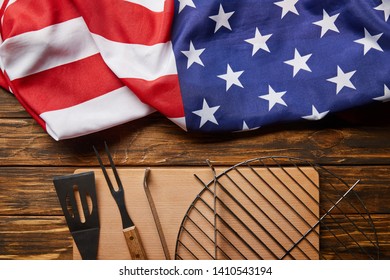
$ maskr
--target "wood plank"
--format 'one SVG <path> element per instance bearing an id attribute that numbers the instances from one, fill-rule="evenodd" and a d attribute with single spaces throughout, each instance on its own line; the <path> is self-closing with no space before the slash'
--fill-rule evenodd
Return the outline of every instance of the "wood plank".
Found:
<path id="1" fill-rule="evenodd" d="M 360 216 L 350 215 L 347 220 L 342 216 L 334 215 L 332 218 L 328 217 L 323 220 L 326 226 L 321 226 L 321 251 L 325 259 L 389 259 L 390 255 L 389 254 L 389 237 L 386 233 L 389 229 L 389 215 L 373 215 L 372 217 L 373 223 L 375 227 L 375 231 L 364 222 Z"/>
<path id="2" fill-rule="evenodd" d="M 9 216 L 0 216 L 0 259 L 20 259 L 24 260 L 37 259 L 41 260 L 48 259 L 72 259 L 72 239 L 63 217 Z M 374 222 L 377 230 L 380 248 L 380 253 L 379 258 L 383 260 L 390 260 L 390 238 L 389 234 L 390 226 L 390 218 L 388 214 L 379 214 L 372 216 Z M 332 244 L 327 237 L 323 237 L 320 241 L 323 250 Z M 331 250 L 326 251 L 330 254 Z M 332 257 L 328 256 L 329 260 Z"/>
<path id="3" fill-rule="evenodd" d="M 62 211 L 54 188 L 53 181 L 54 176 L 70 174 L 74 173 L 74 168 L 56 168 L 46 167 L 42 168 L 28 167 L 6 167 L 0 169 L 0 215 L 43 215 L 62 215 Z"/>
<path id="4" fill-rule="evenodd" d="M 17 100 L 14 95 L 8 92 L 1 88 L 0 89 L 0 118 L 28 118 L 29 116 L 27 112 L 25 110 L 20 104 Z"/>
<path id="5" fill-rule="evenodd" d="M 379 213 L 390 214 L 390 166 L 326 166 L 324 167 L 338 176 L 339 176 L 350 186 L 359 179 L 362 181 L 356 186 L 355 190 L 363 201 L 370 213 Z"/>
<path id="6" fill-rule="evenodd" d="M 247 159 L 263 156 L 288 156 L 304 158 L 321 164 L 340 165 L 355 165 L 390 164 L 390 142 L 383 139 L 390 139 L 390 124 L 379 126 L 349 126 L 341 127 L 337 124 L 330 125 L 305 123 L 262 129 L 245 133 L 221 134 L 194 134 L 185 132 L 157 114 L 95 134 L 74 139 L 57 142 L 52 139 L 31 119 L 0 119 L 1 144 L 0 151 L 0 165 L 63 166 L 86 166 L 97 165 L 92 149 L 92 144 L 101 149 L 103 141 L 107 141 L 114 156 L 115 163 L 119 166 L 160 166 L 165 165 L 206 166 L 205 160 L 210 159 L 214 165 L 232 165 Z"/>
<path id="7" fill-rule="evenodd" d="M 62 215 L 62 214 L 52 181 L 54 176 L 61 175 L 71 174 L 75 171 L 76 167 L 0 167 L 0 215 Z M 327 169 L 340 176 L 351 186 L 357 179 L 361 179 L 361 183 L 356 187 L 356 191 L 364 202 L 371 213 L 378 213 L 390 214 L 390 175 L 390 166 L 325 166 Z M 331 198 L 335 199 L 335 193 Z M 12 189 L 12 194 L 9 193 Z"/>
<path id="8" fill-rule="evenodd" d="M 0 259 L 26 260 L 35 259 L 72 259 L 72 240 L 64 218 L 60 217 L 8 216 L 0 216 Z"/>

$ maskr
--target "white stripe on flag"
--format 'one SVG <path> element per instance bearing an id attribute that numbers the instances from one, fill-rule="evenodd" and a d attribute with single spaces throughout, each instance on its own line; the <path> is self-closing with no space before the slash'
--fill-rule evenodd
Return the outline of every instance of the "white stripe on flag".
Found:
<path id="1" fill-rule="evenodd" d="M 157 44 L 151 46 L 136 44 L 130 44 L 115 42 L 96 34 L 92 34 L 103 58 L 106 63 L 119 78 L 136 78 L 151 81 L 166 75 L 173 75 L 177 74 L 177 71 L 174 54 L 171 42 Z"/>
<path id="2" fill-rule="evenodd" d="M 12 80 L 23 77 L 69 63 L 96 54 L 98 50 L 83 19 L 80 17 L 62 23 L 50 26 L 40 30 L 25 33 L 6 39 L 0 47 L 0 55 L 3 61 L 3 66 L 6 70 L 9 77 Z"/>
<path id="3" fill-rule="evenodd" d="M 149 106 L 143 103 L 125 86 L 104 95 L 74 106 L 64 109 L 42 113 L 40 116 L 46 123 L 46 130 L 55 140 L 59 140 L 77 137 L 99 131 L 146 116 L 156 111 Z"/>
<path id="4" fill-rule="evenodd" d="M 138 4 L 152 11 L 157 12 L 163 12 L 164 10 L 165 0 L 124 0 L 124 1 L 133 3 Z"/>

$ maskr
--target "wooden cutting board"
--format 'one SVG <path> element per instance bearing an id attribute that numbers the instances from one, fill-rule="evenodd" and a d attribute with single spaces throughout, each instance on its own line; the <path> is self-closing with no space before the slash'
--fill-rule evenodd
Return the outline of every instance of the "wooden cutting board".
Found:
<path id="1" fill-rule="evenodd" d="M 148 182 L 149 188 L 155 204 L 170 253 L 171 259 L 175 259 L 175 250 L 179 229 L 187 210 L 204 187 L 194 176 L 194 173 L 206 183 L 211 182 L 213 177 L 210 168 L 195 168 L 191 167 L 181 168 L 157 168 L 151 168 Z M 165 258 L 158 234 L 143 185 L 145 168 L 117 168 L 124 187 L 126 205 L 130 216 L 137 228 L 141 237 L 148 259 L 160 260 Z M 100 169 L 77 169 L 75 173 L 94 171 L 95 175 L 100 225 L 100 236 L 98 254 L 98 259 L 113 260 L 131 259 L 122 231 L 122 226 L 119 211 L 112 197 L 103 175 Z M 313 168 L 303 167 L 305 175 L 294 167 L 288 172 L 292 174 L 296 182 L 291 187 L 295 193 L 297 184 L 307 185 L 308 177 L 318 186 L 318 174 Z M 311 187 L 310 192 L 317 202 L 309 201 L 304 202 L 316 214 L 314 218 L 304 213 L 301 214 L 303 218 L 309 220 L 312 225 L 318 220 L 319 211 L 318 206 L 319 197 L 318 189 Z M 258 172 L 265 178 L 270 177 L 269 181 L 278 188 L 285 188 L 285 185 L 281 186 L 266 170 L 259 168 Z M 82 259 L 74 243 L 73 259 Z M 314 240 L 315 247 L 319 248 L 319 240 L 318 235 L 310 237 Z M 244 175 L 250 179 L 256 180 L 256 174 L 252 172 Z M 286 185 L 291 185 L 291 179 L 285 178 L 280 174 L 281 181 L 287 181 Z M 290 206 L 282 204 L 278 206 L 283 211 L 288 210 Z M 310 253 L 312 258 L 318 258 L 318 250 Z M 112 182 L 116 182 L 109 167 L 108 171 Z M 226 170 L 226 168 L 216 168 L 217 174 Z M 307 229 L 302 225 L 302 233 Z M 275 190 L 283 194 L 284 190 Z M 295 203 L 286 199 L 286 203 Z M 268 198 L 272 200 L 272 193 Z"/>

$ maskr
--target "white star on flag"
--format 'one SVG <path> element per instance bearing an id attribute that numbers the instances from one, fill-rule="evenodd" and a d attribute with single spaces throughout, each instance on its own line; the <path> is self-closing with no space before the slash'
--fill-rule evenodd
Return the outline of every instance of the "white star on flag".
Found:
<path id="1" fill-rule="evenodd" d="M 242 88 L 243 88 L 243 86 L 239 80 L 239 78 L 242 74 L 245 71 L 240 71 L 234 72 L 229 64 L 227 66 L 227 72 L 226 74 L 218 75 L 218 77 L 226 81 L 226 91 L 228 91 L 232 85 L 236 85 Z"/>
<path id="2" fill-rule="evenodd" d="M 390 14 L 390 0 L 381 0 L 382 2 L 383 3 L 373 9 L 378 10 L 379 10 L 384 12 L 384 16 L 386 23 L 389 18 Z"/>
<path id="3" fill-rule="evenodd" d="M 289 12 L 291 12 L 297 15 L 299 15 L 299 14 L 295 6 L 298 1 L 299 0 L 282 0 L 284 1 L 274 2 L 274 4 L 282 8 L 282 13 L 281 18 L 282 18 Z"/>
<path id="4" fill-rule="evenodd" d="M 178 13 L 179 13 L 187 6 L 191 7 L 196 8 L 195 4 L 194 4 L 193 0 L 178 0 L 180 4 L 179 6 L 179 10 Z"/>
<path id="5" fill-rule="evenodd" d="M 230 27 L 229 19 L 234 13 L 234 11 L 232 12 L 225 13 L 222 4 L 220 4 L 219 11 L 217 15 L 209 16 L 209 18 L 216 22 L 215 30 L 214 33 L 215 33 L 222 27 L 224 27 L 230 30 L 232 30 L 231 25 Z"/>
<path id="6" fill-rule="evenodd" d="M 384 86 L 384 95 L 373 99 L 375 100 L 383 102 L 389 102 L 390 100 L 390 92 L 389 88 L 385 85 Z"/>
<path id="7" fill-rule="evenodd" d="M 337 67 L 337 76 L 326 80 L 330 82 L 336 83 L 337 87 L 336 90 L 336 94 L 337 94 L 345 87 L 356 89 L 355 87 L 350 80 L 355 73 L 357 71 L 353 71 L 346 73 L 344 73 L 342 69 L 338 66 Z"/>
<path id="8" fill-rule="evenodd" d="M 272 34 L 265 35 L 261 35 L 261 34 L 258 28 L 256 28 L 255 35 L 255 37 L 246 40 L 244 41 L 253 45 L 252 57 L 253 56 L 257 53 L 258 50 L 262 49 L 268 52 L 270 52 L 270 51 L 266 43 L 268 40 L 272 35 Z"/>
<path id="9" fill-rule="evenodd" d="M 312 54 L 304 55 L 306 56 L 301 56 L 297 49 L 295 49 L 294 58 L 290 60 L 283 62 L 289 65 L 293 66 L 293 77 L 301 70 L 303 70 L 311 72 L 311 70 L 307 64 L 308 59 L 312 56 Z"/>
<path id="10" fill-rule="evenodd" d="M 191 40 L 190 43 L 190 47 L 188 51 L 182 51 L 182 52 L 188 59 L 187 65 L 187 69 L 194 63 L 196 63 L 202 66 L 205 66 L 200 58 L 200 55 L 204 52 L 205 48 L 201 49 L 195 49 L 194 45 L 193 44 Z"/>
<path id="11" fill-rule="evenodd" d="M 336 20 L 340 14 L 338 14 L 331 16 L 324 10 L 323 11 L 323 19 L 319 21 L 315 22 L 312 23 L 321 27 L 321 39 L 326 33 L 326 32 L 330 30 L 340 33 L 340 32 L 335 23 Z"/>
<path id="12" fill-rule="evenodd" d="M 275 91 L 269 84 L 269 94 L 260 96 L 258 97 L 266 100 L 269 101 L 269 112 L 276 104 L 280 104 L 287 107 L 287 105 L 282 98 L 286 91 L 282 92 L 275 92 Z"/>
<path id="13" fill-rule="evenodd" d="M 209 106 L 205 98 L 203 101 L 202 109 L 195 111 L 191 112 L 201 117 L 200 126 L 200 128 L 206 123 L 209 121 L 213 123 L 218 125 L 218 123 L 214 115 L 216 111 L 220 108 L 220 106 L 210 107 Z"/>
<path id="14" fill-rule="evenodd" d="M 323 118 L 330 112 L 328 111 L 327 111 L 319 113 L 315 106 L 313 104 L 312 107 L 312 114 L 307 116 L 305 116 L 301 117 L 307 120 L 313 120 L 313 121 L 322 119 Z"/>
<path id="15" fill-rule="evenodd" d="M 372 35 L 365 29 L 364 28 L 365 36 L 365 37 L 358 40 L 353 41 L 360 44 L 362 44 L 364 47 L 364 56 L 369 50 L 374 49 L 384 52 L 383 51 L 383 50 L 377 42 L 383 34 L 383 33 L 378 34 L 376 35 Z"/>

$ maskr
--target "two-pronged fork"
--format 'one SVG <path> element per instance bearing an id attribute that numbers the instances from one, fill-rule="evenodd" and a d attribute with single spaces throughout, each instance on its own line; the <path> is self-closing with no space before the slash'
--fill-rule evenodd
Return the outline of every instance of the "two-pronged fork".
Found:
<path id="1" fill-rule="evenodd" d="M 125 205 L 124 194 L 124 190 L 119 176 L 108 148 L 107 144 L 105 142 L 105 150 L 107 155 L 118 186 L 118 190 L 115 190 L 108 175 L 105 167 L 102 162 L 101 158 L 98 152 L 94 146 L 93 148 L 108 185 L 111 193 L 118 206 L 120 213 L 122 221 L 123 231 L 132 260 L 143 260 L 147 259 L 145 251 L 142 244 L 140 236 L 135 226 L 128 213 Z"/>

